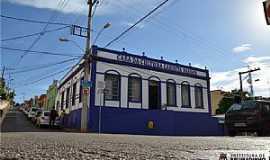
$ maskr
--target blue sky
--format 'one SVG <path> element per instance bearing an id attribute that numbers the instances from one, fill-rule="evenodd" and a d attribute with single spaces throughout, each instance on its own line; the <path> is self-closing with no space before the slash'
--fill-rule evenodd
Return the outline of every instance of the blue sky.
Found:
<path id="1" fill-rule="evenodd" d="M 248 65 L 252 67 L 259 67 L 263 70 L 253 75 L 261 80 L 254 84 L 256 95 L 270 96 L 269 84 L 270 78 L 270 26 L 266 26 L 261 0 L 228 0 L 224 1 L 208 0 L 192 0 L 188 1 L 180 0 L 170 0 L 166 5 L 145 21 L 118 41 L 108 48 L 120 50 L 125 47 L 127 52 L 138 54 L 145 52 L 147 56 L 158 58 L 162 55 L 166 60 L 173 61 L 177 59 L 180 63 L 185 64 L 191 63 L 192 65 L 202 67 L 207 66 L 210 70 L 212 79 L 211 84 L 211 89 L 219 89 L 230 90 L 239 87 L 238 76 L 238 71 L 246 70 Z M 10 16 L 47 21 L 52 14 L 56 13 L 57 17 L 52 21 L 75 24 L 86 26 L 87 10 L 86 0 L 67 0 L 67 5 L 63 8 L 57 8 L 57 3 L 61 0 L 48 0 L 44 1 L 36 0 L 3 0 L 1 3 L 1 14 Z M 97 43 L 98 46 L 103 47 L 112 39 L 160 3 L 163 0 L 117 0 L 102 0 L 100 4 L 97 8 L 93 23 L 93 30 L 98 31 L 105 23 L 109 22 L 113 25 L 103 32 Z M 12 74 L 11 77 L 15 80 L 11 82 L 11 87 L 15 88 L 17 95 L 16 100 L 21 101 L 24 93 L 26 99 L 38 94 L 45 93 L 48 86 L 54 79 L 60 79 L 64 73 L 52 77 L 31 85 L 24 85 L 30 82 L 37 80 L 49 74 L 60 71 L 69 66 L 71 66 L 78 61 L 75 60 L 71 62 L 40 70 L 24 73 Z M 44 34 L 32 50 L 56 52 L 67 54 L 82 54 L 81 50 L 70 42 L 68 43 L 59 42 L 59 37 L 65 37 L 77 42 L 83 49 L 85 45 L 85 39 L 68 34 L 70 30 L 67 29 L 60 31 Z M 26 67 L 37 66 L 43 64 L 58 62 L 70 58 L 66 57 L 43 55 L 26 55 L 18 65 L 19 58 L 23 53 L 5 50 L 1 50 L 1 55 L 2 65 L 19 70 Z M 1 18 L 1 39 L 24 35 L 42 31 L 44 24 L 36 24 L 11 20 Z M 0 46 L 14 48 L 27 49 L 35 39 L 37 37 L 31 37 L 12 41 L 2 41 Z M 50 24 L 47 29 L 52 29 L 62 27 Z M 5 76 L 8 78 L 8 73 L 13 71 L 7 71 Z M 94 38 L 97 32 L 93 32 Z M 247 90 L 247 84 L 244 84 Z"/>

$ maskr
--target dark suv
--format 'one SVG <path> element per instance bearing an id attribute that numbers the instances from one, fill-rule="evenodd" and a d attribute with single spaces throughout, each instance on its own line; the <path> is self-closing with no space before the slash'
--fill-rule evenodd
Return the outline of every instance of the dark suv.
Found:
<path id="1" fill-rule="evenodd" d="M 225 126 L 227 127 L 228 133 L 230 136 L 234 136 L 239 132 L 257 132 L 257 135 L 262 136 L 264 136 L 270 133 L 270 101 L 256 100 L 250 100 L 246 101 L 241 102 L 243 103 L 237 104 L 233 104 L 226 113 L 225 116 Z"/>

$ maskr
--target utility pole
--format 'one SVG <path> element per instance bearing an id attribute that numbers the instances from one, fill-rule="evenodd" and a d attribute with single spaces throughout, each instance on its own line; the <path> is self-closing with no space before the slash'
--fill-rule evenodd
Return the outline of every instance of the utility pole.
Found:
<path id="1" fill-rule="evenodd" d="M 94 4 L 98 2 L 98 0 L 93 0 L 95 1 L 89 0 L 87 1 L 89 7 L 88 16 L 87 30 L 86 45 L 85 53 L 84 58 L 84 82 L 88 82 L 90 79 L 90 60 L 92 52 L 91 49 L 91 35 L 92 17 L 92 9 Z M 87 132 L 88 117 L 89 101 L 89 86 L 87 89 L 83 91 L 83 104 L 81 112 L 81 132 Z"/>
<path id="2" fill-rule="evenodd" d="M 240 95 L 242 100 L 243 96 L 243 91 L 242 76 L 243 74 L 247 74 L 247 72 L 249 77 L 250 91 L 252 97 L 254 93 L 253 89 L 252 78 L 252 77 L 251 73 L 256 71 L 260 70 L 260 68 L 256 68 L 254 69 L 250 69 L 247 71 L 243 72 L 239 72 L 240 87 Z"/>

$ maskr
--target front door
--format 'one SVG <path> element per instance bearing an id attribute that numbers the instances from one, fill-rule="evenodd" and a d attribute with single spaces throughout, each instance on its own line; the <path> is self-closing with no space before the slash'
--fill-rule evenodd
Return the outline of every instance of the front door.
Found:
<path id="1" fill-rule="evenodd" d="M 157 81 L 149 81 L 149 109 L 160 109 L 161 107 L 160 102 L 161 104 L 160 100 L 161 102 L 160 89 L 160 83 Z"/>

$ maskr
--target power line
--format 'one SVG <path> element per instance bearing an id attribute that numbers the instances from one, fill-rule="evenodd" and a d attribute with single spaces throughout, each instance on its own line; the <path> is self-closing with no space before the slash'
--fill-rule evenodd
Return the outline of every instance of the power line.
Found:
<path id="1" fill-rule="evenodd" d="M 19 65 L 22 60 L 23 59 L 26 54 L 27 56 L 28 51 L 32 49 L 39 40 L 41 39 L 42 35 L 39 35 L 32 43 L 20 58 L 17 64 Z M 53 20 L 53 19 L 57 17 L 57 15 L 58 15 L 56 11 L 54 11 L 54 12 L 51 16 L 46 24 L 42 30 L 42 32 L 46 31 L 47 27 L 49 26 L 49 22 Z M 61 1 L 59 1 L 57 7 L 58 9 L 58 7 L 62 9 L 66 6 L 69 0 L 65 1 L 65 0 Z M 62 2 L 64 3 L 61 3 Z"/>
<path id="2" fill-rule="evenodd" d="M 48 30 L 43 32 L 39 32 L 31 34 L 20 36 L 18 36 L 10 38 L 3 39 L 0 41 L 7 41 L 20 39 L 34 36 L 39 35 L 44 35 L 46 33 L 57 31 L 62 30 L 71 26 L 64 26 L 66 27 L 62 27 L 54 29 Z"/>
<path id="3" fill-rule="evenodd" d="M 23 52 L 27 52 L 25 51 L 31 52 L 27 54 L 41 54 L 52 55 L 59 56 L 74 57 L 80 57 L 84 54 L 78 54 L 80 55 L 76 54 L 66 54 L 51 52 L 43 51 L 27 50 L 14 48 L 4 47 L 0 47 L 1 49 L 8 50 Z M 3 54 L 5 54 L 4 52 Z"/>
<path id="4" fill-rule="evenodd" d="M 185 36 L 188 36 L 188 38 L 194 41 L 199 45 L 203 47 L 211 48 L 216 50 L 217 52 L 221 54 L 226 55 L 227 51 L 215 45 L 208 40 L 195 35 L 190 32 L 185 32 L 185 31 L 182 26 L 181 26 L 178 24 L 172 24 L 168 25 L 168 23 L 164 22 L 163 22 L 155 17 L 153 17 L 158 15 L 163 11 L 161 11 L 156 14 L 157 15 L 153 14 L 150 18 L 152 18 L 156 21 L 153 21 L 161 27 L 163 27 L 159 29 L 164 29 L 162 30 L 167 31 L 177 36 L 182 39 L 179 35 L 181 35 L 177 33 L 179 32 L 175 32 L 175 30 L 179 31 L 181 33 Z M 137 13 L 141 11 L 140 10 L 133 6 L 132 6 L 128 8 L 135 9 L 133 10 Z M 175 1 L 171 3 L 169 7 L 173 6 L 176 3 L 180 1 Z M 163 16 L 165 15 L 160 15 L 165 19 L 168 19 L 168 17 Z M 123 4 L 125 3 L 122 0 Z M 142 4 L 141 6 L 143 6 Z M 172 29 L 169 29 L 170 28 Z"/>
<path id="5" fill-rule="evenodd" d="M 26 86 L 34 84 L 41 81 L 49 78 L 64 72 L 70 69 L 71 68 L 73 67 L 68 67 L 62 70 L 48 75 L 36 80 L 32 81 L 28 83 L 26 83 L 20 86 Z"/>
<path id="6" fill-rule="evenodd" d="M 48 23 L 52 25 L 63 25 L 68 26 L 72 25 L 72 24 L 57 22 L 51 22 L 41 21 L 29 19 L 21 18 L 14 17 L 1 14 L 1 16 L 2 18 L 11 19 L 19 21 L 22 21 L 31 23 L 46 24 Z"/>
<path id="7" fill-rule="evenodd" d="M 124 31 L 118 36 L 105 45 L 105 48 L 109 46 L 113 43 L 119 39 L 129 31 L 144 20 L 145 19 L 157 10 L 169 1 L 170 0 L 166 0 L 164 1 L 148 13 L 144 16 L 131 26 Z"/>
<path id="8" fill-rule="evenodd" d="M 62 61 L 54 63 L 46 64 L 45 64 L 38 66 L 27 69 L 25 69 L 13 72 L 10 72 L 10 74 L 14 74 L 28 72 L 37 70 L 47 68 L 58 65 L 73 61 L 78 59 L 80 58 L 71 58 L 73 59 L 69 59 Z"/>

